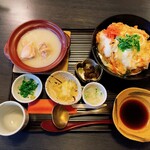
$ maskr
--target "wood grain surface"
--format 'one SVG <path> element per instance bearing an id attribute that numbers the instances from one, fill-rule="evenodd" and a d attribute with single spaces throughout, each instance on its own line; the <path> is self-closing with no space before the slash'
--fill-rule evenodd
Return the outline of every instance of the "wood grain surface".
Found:
<path id="1" fill-rule="evenodd" d="M 13 30 L 18 26 L 23 23 L 30 20 L 35 19 L 43 19 L 51 21 L 55 23 L 61 27 L 61 28 L 70 30 L 75 29 L 89 29 L 93 30 L 100 22 L 109 17 L 114 15 L 121 14 L 131 14 L 139 16 L 144 18 L 150 20 L 150 0 L 134 0 L 130 1 L 124 0 L 93 0 L 95 1 L 87 0 L 54 0 L 56 1 L 50 0 L 0 0 L 0 102 L 9 100 L 10 94 L 9 96 L 12 78 L 12 64 L 10 60 L 8 60 L 4 54 L 4 47 Z M 129 140 L 121 135 L 114 126 L 113 130 L 108 132 L 78 132 L 74 133 L 71 132 L 63 134 L 57 134 L 47 133 L 43 131 L 38 132 L 34 132 L 26 130 L 21 131 L 17 134 L 10 137 L 4 137 L 0 136 L 0 150 L 31 150 L 29 149 L 38 150 L 92 150 L 112 150 L 110 149 L 119 150 L 124 150 L 128 149 L 137 150 L 137 149 L 148 150 L 150 149 L 150 143 L 140 143 L 133 141 Z M 149 78 L 143 81 L 135 81 L 131 82 L 127 81 L 121 81 L 106 74 L 102 81 L 108 90 L 108 93 L 111 89 L 112 95 L 108 95 L 108 100 L 112 100 L 116 94 L 126 87 L 134 86 L 143 87 L 150 90 L 150 80 Z"/>

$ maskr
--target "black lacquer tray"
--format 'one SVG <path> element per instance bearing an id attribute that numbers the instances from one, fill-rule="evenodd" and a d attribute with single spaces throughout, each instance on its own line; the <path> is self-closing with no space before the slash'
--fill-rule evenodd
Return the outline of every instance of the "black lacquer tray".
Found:
<path id="1" fill-rule="evenodd" d="M 92 37 L 93 35 L 94 29 L 64 29 L 71 31 L 71 42 L 69 58 L 69 64 L 68 71 L 74 74 L 75 74 L 75 67 L 76 63 L 77 63 L 86 59 L 86 58 L 90 58 L 94 59 L 91 52 Z M 147 89 L 150 89 L 150 78 L 145 79 L 136 81 L 129 81 L 114 77 L 108 74 L 107 72 L 103 72 L 102 78 L 99 82 L 104 85 L 108 93 L 107 101 L 106 102 L 110 107 L 111 108 L 113 107 L 113 103 L 117 94 L 123 90 L 124 89 L 130 87 L 139 87 Z M 40 126 L 41 121 L 52 118 L 51 117 L 50 115 L 33 114 L 30 114 L 30 119 L 29 123 L 25 129 L 24 128 L 25 131 L 34 132 L 43 132 L 43 131 Z M 114 125 L 93 125 L 95 126 L 91 126 L 79 128 L 71 131 L 69 132 L 94 132 L 111 131 L 114 127 Z M 88 121 L 112 118 L 112 115 L 110 110 L 110 113 L 98 115 L 85 116 L 72 118 L 69 120 L 74 121 Z M 36 74 L 41 80 L 43 83 L 43 89 L 42 93 L 39 98 L 48 98 L 45 91 L 44 86 L 46 80 L 49 75 L 49 73 L 39 73 L 41 74 Z M 16 73 L 12 71 L 12 81 L 13 83 L 14 79 L 20 75 L 20 73 Z M 9 99 L 11 100 L 15 100 L 11 94 L 11 90 L 10 93 Z M 24 104 L 23 104 L 26 108 L 28 106 Z M 83 103 L 81 99 L 80 103 Z"/>

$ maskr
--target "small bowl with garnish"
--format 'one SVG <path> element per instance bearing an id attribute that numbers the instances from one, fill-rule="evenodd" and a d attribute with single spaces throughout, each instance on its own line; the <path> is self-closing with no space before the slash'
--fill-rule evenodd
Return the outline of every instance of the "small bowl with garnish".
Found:
<path id="1" fill-rule="evenodd" d="M 104 103 L 105 103 L 105 102 L 107 98 L 107 92 L 105 88 L 102 84 L 95 82 L 91 82 L 87 84 L 83 87 L 82 96 L 83 100 L 85 103 L 86 104 L 89 106 L 94 107 L 92 108 L 99 107 Z"/>
<path id="2" fill-rule="evenodd" d="M 77 63 L 75 67 L 75 72 L 77 76 L 80 80 L 81 82 L 86 83 L 94 81 L 97 82 L 100 80 L 103 72 L 103 69 L 92 59 L 88 58 L 84 60 L 85 61 L 79 62 Z"/>
<path id="3" fill-rule="evenodd" d="M 29 73 L 21 75 L 19 77 L 15 79 L 12 85 L 11 91 L 14 98 L 18 101 L 22 103 L 29 103 L 37 99 L 40 95 L 42 91 L 42 83 L 40 79 L 36 76 L 32 74 L 27 74 Z"/>
<path id="4" fill-rule="evenodd" d="M 53 73 L 47 78 L 45 85 L 45 89 L 47 94 L 51 100 L 59 104 L 64 105 L 71 105 L 77 103 L 81 98 L 82 90 L 81 85 L 79 81 L 73 74 L 66 71 L 57 71 Z"/>

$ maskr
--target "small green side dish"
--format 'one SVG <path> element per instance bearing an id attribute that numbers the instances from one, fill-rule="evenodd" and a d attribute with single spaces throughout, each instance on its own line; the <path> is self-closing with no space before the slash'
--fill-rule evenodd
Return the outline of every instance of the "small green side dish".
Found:
<path id="1" fill-rule="evenodd" d="M 12 85 L 11 91 L 13 96 L 18 102 L 25 103 L 29 103 L 37 99 L 40 95 L 42 91 L 42 83 L 40 79 L 36 76 L 32 74 L 23 74 L 21 75 L 15 79 Z"/>

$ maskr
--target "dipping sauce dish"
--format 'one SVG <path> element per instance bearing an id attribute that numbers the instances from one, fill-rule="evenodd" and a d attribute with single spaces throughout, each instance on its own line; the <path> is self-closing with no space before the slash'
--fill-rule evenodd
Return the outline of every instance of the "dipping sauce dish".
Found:
<path id="1" fill-rule="evenodd" d="M 132 140 L 138 141 L 141 142 L 146 142 L 150 141 L 150 136 L 149 138 L 150 130 L 150 111 L 149 113 L 150 105 L 149 98 L 148 94 L 150 94 L 150 91 L 145 89 L 133 87 L 132 88 L 128 88 L 120 92 L 117 96 L 114 103 L 113 110 L 112 114 L 114 123 L 119 132 L 126 137 Z"/>

